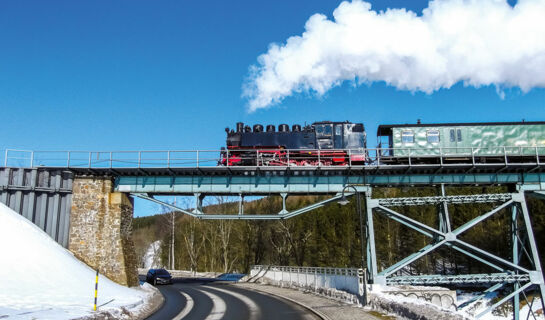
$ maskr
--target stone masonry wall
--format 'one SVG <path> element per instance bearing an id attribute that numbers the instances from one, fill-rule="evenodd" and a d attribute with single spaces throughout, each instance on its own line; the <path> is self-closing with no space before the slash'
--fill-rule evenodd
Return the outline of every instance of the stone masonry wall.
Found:
<path id="1" fill-rule="evenodd" d="M 136 255 L 131 236 L 132 228 L 133 205 L 132 201 L 126 194 L 113 192 L 113 182 L 111 178 L 105 177 L 75 177 L 73 184 L 72 205 L 71 210 L 70 225 L 69 249 L 78 258 L 94 269 L 99 268 L 99 272 L 117 283 L 128 286 L 138 286 L 138 279 Z"/>

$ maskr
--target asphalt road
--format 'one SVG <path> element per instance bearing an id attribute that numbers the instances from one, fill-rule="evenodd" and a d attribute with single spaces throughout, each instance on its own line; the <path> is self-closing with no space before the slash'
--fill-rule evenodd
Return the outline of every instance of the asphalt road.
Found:
<path id="1" fill-rule="evenodd" d="M 320 319 L 305 308 L 286 300 L 261 293 L 241 288 L 230 282 L 215 282 L 208 279 L 176 279 L 172 285 L 161 285 L 157 286 L 165 298 L 165 302 L 161 309 L 147 319 L 152 320 L 179 319 L 239 319 L 280 319 L 284 320 L 307 319 Z"/>

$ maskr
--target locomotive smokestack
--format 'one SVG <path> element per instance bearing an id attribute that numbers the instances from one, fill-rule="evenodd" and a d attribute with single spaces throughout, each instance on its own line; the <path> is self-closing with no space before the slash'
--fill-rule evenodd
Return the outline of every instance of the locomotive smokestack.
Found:
<path id="1" fill-rule="evenodd" d="M 236 132 L 239 133 L 243 132 L 244 124 L 243 122 L 237 122 L 236 127 Z"/>
<path id="2" fill-rule="evenodd" d="M 253 127 L 253 132 L 260 133 L 258 132 L 263 132 L 263 126 L 260 124 L 255 124 Z"/>
<path id="3" fill-rule="evenodd" d="M 280 124 L 278 128 L 278 131 L 281 132 L 289 132 L 289 126 L 286 124 Z"/>

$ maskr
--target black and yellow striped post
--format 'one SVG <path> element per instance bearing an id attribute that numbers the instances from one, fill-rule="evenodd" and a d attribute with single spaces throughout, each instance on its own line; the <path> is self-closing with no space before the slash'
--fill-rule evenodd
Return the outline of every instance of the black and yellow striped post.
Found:
<path id="1" fill-rule="evenodd" d="M 97 268 L 96 275 L 95 287 L 94 300 L 94 311 L 98 310 L 97 309 L 97 297 L 98 285 L 99 271 Z"/>

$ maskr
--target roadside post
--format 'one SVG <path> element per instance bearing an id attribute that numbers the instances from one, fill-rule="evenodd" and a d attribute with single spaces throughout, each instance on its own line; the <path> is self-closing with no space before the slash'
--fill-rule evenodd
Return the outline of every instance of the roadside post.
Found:
<path id="1" fill-rule="evenodd" d="M 98 285 L 99 271 L 97 268 L 96 273 L 95 287 L 94 296 L 94 306 L 93 310 L 96 311 L 97 309 L 97 297 Z"/>

